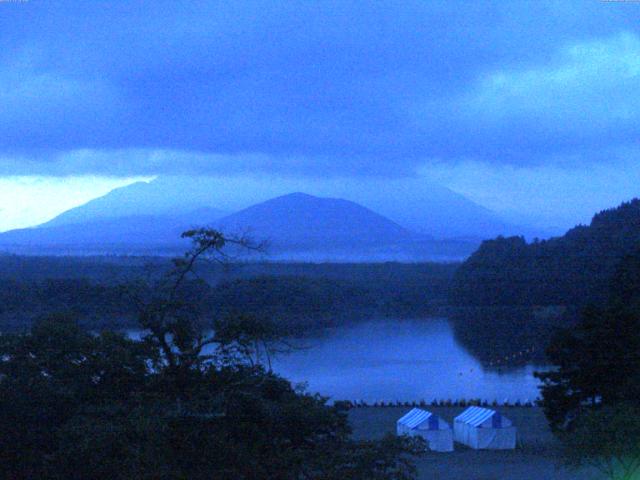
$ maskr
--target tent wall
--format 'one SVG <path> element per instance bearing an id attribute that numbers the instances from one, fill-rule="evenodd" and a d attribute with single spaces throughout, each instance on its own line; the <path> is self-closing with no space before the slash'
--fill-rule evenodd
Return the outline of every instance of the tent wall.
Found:
<path id="1" fill-rule="evenodd" d="M 427 449 L 432 451 L 441 452 L 451 452 L 454 450 L 453 439 L 453 433 L 451 429 L 446 430 L 415 430 L 410 434 L 413 436 L 421 436 L 427 443 Z"/>
<path id="2" fill-rule="evenodd" d="M 514 449 L 516 445 L 516 427 L 499 428 L 475 427 L 457 421 L 454 425 L 454 433 L 455 441 L 463 444 L 475 449 Z"/>
<path id="3" fill-rule="evenodd" d="M 508 427 L 506 428 L 499 428 L 495 429 L 491 428 L 479 428 L 475 429 L 477 432 L 476 436 L 477 440 L 477 448 L 482 449 L 492 449 L 496 450 L 515 449 L 516 443 L 516 429 L 513 427 Z"/>

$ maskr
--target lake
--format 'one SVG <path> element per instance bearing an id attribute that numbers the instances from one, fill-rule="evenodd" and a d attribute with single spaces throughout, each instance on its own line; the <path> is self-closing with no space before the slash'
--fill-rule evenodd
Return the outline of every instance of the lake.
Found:
<path id="1" fill-rule="evenodd" d="M 538 380 L 532 375 L 540 366 L 528 366 L 506 371 L 487 370 L 455 340 L 452 329 L 447 319 L 431 319 L 414 320 L 384 320 L 362 323 L 329 331 L 320 337 L 305 341 L 306 349 L 277 357 L 273 369 L 294 382 L 308 382 L 308 390 L 329 396 L 336 400 L 405 401 L 478 398 L 489 401 L 531 401 L 539 397 Z"/>
<path id="2" fill-rule="evenodd" d="M 277 356 L 273 361 L 274 370 L 295 383 L 307 382 L 309 392 L 317 392 L 336 400 L 363 400 L 370 403 L 378 401 L 399 401 L 479 399 L 490 401 L 532 401 L 539 397 L 538 381 L 532 374 L 543 367 L 533 365 L 501 371 L 486 369 L 455 340 L 453 331 L 448 321 L 440 317 L 414 320 L 375 320 L 329 330 L 318 336 L 296 342 L 302 347 L 290 353 Z M 127 331 L 131 337 L 140 338 L 141 331 Z"/>

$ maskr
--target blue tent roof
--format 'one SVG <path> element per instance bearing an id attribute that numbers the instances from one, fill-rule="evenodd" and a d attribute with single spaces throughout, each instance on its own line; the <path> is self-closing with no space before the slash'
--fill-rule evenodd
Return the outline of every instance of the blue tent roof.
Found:
<path id="1" fill-rule="evenodd" d="M 429 419 L 433 414 L 430 412 L 418 408 L 414 408 L 398 420 L 398 423 L 402 424 L 410 428 L 414 428 L 420 425 Z"/>
<path id="2" fill-rule="evenodd" d="M 461 414 L 453 419 L 457 422 L 460 422 L 469 424 L 475 427 L 477 427 L 484 423 L 485 421 L 494 416 L 497 412 L 493 410 L 480 407 L 473 406 L 468 408 Z"/>

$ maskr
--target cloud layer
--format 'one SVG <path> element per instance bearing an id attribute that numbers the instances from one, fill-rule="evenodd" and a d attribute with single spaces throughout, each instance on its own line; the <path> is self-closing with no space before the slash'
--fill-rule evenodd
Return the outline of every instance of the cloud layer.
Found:
<path id="1" fill-rule="evenodd" d="M 605 2 L 306 2 L 57 2 L 0 3 L 0 174 L 65 174 L 150 175 L 164 173 L 211 174 L 264 171 L 295 175 L 412 175 L 424 162 L 473 160 L 486 163 L 526 166 L 545 164 L 607 163 L 609 151 L 633 151 L 640 134 L 640 9 L 637 5 Z"/>

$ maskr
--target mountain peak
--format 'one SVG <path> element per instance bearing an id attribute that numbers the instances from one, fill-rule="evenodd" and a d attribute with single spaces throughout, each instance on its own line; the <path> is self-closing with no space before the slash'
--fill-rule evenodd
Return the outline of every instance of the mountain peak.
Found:
<path id="1" fill-rule="evenodd" d="M 265 201 L 266 202 L 287 202 L 296 201 L 307 202 L 317 200 L 321 200 L 324 198 L 301 192 L 294 192 L 278 196 Z"/>
<path id="2" fill-rule="evenodd" d="M 275 198 L 305 198 L 309 199 L 314 198 L 320 198 L 313 195 L 298 191 L 299 192 L 294 192 L 277 197 Z"/>
<path id="3" fill-rule="evenodd" d="M 414 235 L 391 220 L 356 203 L 340 199 L 317 197 L 300 192 L 296 192 L 274 198 L 247 208 L 220 220 L 219 226 L 223 231 L 232 232 L 251 231 L 254 237 L 268 240 L 276 245 L 293 244 L 301 248 L 311 248 L 318 249 L 323 246 L 331 248 L 341 246 L 396 242 L 409 239 Z"/>

